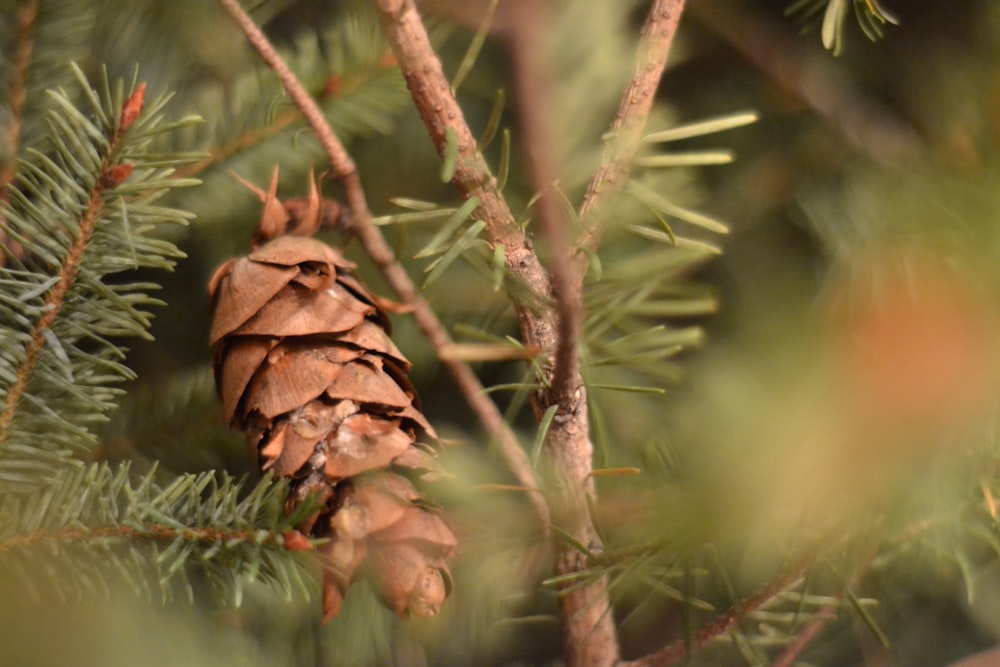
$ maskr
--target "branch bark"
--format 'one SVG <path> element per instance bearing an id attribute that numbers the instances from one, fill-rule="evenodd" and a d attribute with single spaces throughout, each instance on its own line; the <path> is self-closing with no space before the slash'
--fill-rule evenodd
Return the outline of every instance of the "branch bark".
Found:
<path id="1" fill-rule="evenodd" d="M 529 89 L 522 91 L 526 107 L 524 117 L 529 168 L 541 197 L 537 221 L 555 259 L 546 273 L 527 238 L 518 226 L 477 146 L 455 99 L 412 0 L 376 0 L 385 33 L 400 64 L 414 100 L 439 155 L 444 156 L 451 135 L 459 150 L 453 182 L 463 197 L 477 197 L 481 203 L 474 215 L 485 222 L 493 243 L 504 245 L 507 268 L 544 297 L 553 297 L 556 307 L 537 310 L 534 305 L 515 302 L 524 342 L 544 351 L 544 389 L 535 396 L 536 415 L 555 405 L 556 412 L 545 443 L 546 457 L 554 478 L 549 497 L 556 523 L 589 552 L 599 552 L 603 547 L 587 508 L 594 495 L 587 395 L 580 373 L 577 346 L 584 267 L 573 262 L 566 222 L 549 186 L 550 168 L 543 153 L 545 133 L 538 108 L 537 66 L 531 47 L 519 50 L 529 61 L 518 64 Z M 609 194 L 618 190 L 630 168 L 680 16 L 683 0 L 655 0 L 643 31 L 643 39 L 632 82 L 625 92 L 613 129 L 619 139 L 607 149 L 601 169 L 595 176 L 582 209 L 588 215 Z M 604 577 L 591 584 L 562 591 L 560 602 L 567 664 L 603 666 L 618 663 L 619 648 Z M 556 571 L 561 575 L 586 569 L 588 555 L 566 541 L 557 544 Z M 522 7 L 516 27 L 538 26 L 537 15 Z M 522 45 L 539 35 L 520 35 Z"/>
<path id="2" fill-rule="evenodd" d="M 541 45 L 544 41 L 544 27 L 550 24 L 551 2 L 521 2 L 508 5 L 507 12 L 510 29 L 508 36 L 511 48 L 521 131 L 520 143 L 533 188 L 539 197 L 534 209 L 538 228 L 550 254 L 548 269 L 556 314 L 556 348 L 552 356 L 551 378 L 548 389 L 550 404 L 567 404 L 580 386 L 580 361 L 578 344 L 583 314 L 581 281 L 573 262 L 573 242 L 568 217 L 557 189 L 557 176 L 552 164 L 553 147 L 548 138 L 552 136 L 551 119 L 545 93 L 555 83 Z"/>
<path id="3" fill-rule="evenodd" d="M 599 240 L 599 210 L 610 197 L 623 189 L 629 173 L 645 127 L 685 4 L 685 0 L 655 0 L 642 29 L 642 38 L 629 83 L 623 95 L 616 115 L 609 129 L 610 139 L 606 145 L 601 165 L 589 184 L 579 211 L 580 220 L 590 223 L 584 242 L 595 249 Z"/>
<path id="4" fill-rule="evenodd" d="M 586 392 L 574 356 L 572 321 L 564 318 L 565 332 L 561 343 L 559 312 L 566 313 L 579 306 L 579 292 L 554 290 L 550 277 L 541 264 L 529 239 L 519 227 L 481 153 L 460 109 L 412 0 L 375 0 L 386 36 L 400 64 L 415 103 L 439 155 L 444 156 L 451 135 L 459 148 L 453 183 L 464 198 L 476 197 L 480 203 L 473 216 L 484 221 L 493 245 L 503 245 L 507 269 L 545 300 L 554 297 L 564 305 L 554 308 L 544 303 L 525 303 L 512 294 L 524 343 L 543 350 L 544 388 L 534 396 L 534 408 L 538 417 L 554 404 L 557 409 L 545 442 L 545 457 L 553 478 L 548 495 L 555 522 L 578 543 L 593 551 L 601 551 L 601 542 L 588 511 L 588 496 L 593 496 L 592 457 Z M 618 642 L 607 591 L 607 582 L 603 577 L 590 585 L 562 591 L 559 599 L 567 666 L 609 666 L 618 661 Z M 556 544 L 556 573 L 567 574 L 586 568 L 587 555 L 565 540 Z M 567 355 L 558 387 L 553 386 L 556 358 L 561 348 Z"/>
<path id="5" fill-rule="evenodd" d="M 420 294 L 377 227 L 371 224 L 372 215 L 354 162 L 324 117 L 315 100 L 304 88 L 260 30 L 236 0 L 219 0 L 269 67 L 277 73 L 289 95 L 316 134 L 331 163 L 331 167 L 343 190 L 346 204 L 351 212 L 354 231 L 365 250 L 403 301 L 412 307 L 415 321 L 436 352 L 442 364 L 452 377 L 466 401 L 497 445 L 515 477 L 522 486 L 533 491 L 529 492 L 529 499 L 545 533 L 549 531 L 550 521 L 549 509 L 541 493 L 533 470 L 517 438 L 468 365 L 458 360 L 441 356 L 441 350 L 452 344 L 450 336 L 434 312 Z"/>

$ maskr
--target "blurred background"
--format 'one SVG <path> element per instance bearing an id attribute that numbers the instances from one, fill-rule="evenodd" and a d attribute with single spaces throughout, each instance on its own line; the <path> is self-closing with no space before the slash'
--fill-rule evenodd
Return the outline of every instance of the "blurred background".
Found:
<path id="1" fill-rule="evenodd" d="M 750 110 L 756 123 L 669 144 L 667 152 L 730 151 L 717 165 L 643 170 L 634 177 L 680 207 L 726 223 L 724 237 L 678 217 L 667 221 L 686 246 L 635 233 L 635 225 L 658 228 L 650 209 L 625 200 L 611 222 L 588 288 L 588 335 L 584 344 L 598 467 L 620 471 L 597 478 L 601 501 L 593 508 L 609 548 L 594 573 L 609 573 L 625 658 L 686 637 L 811 553 L 794 586 L 689 661 L 696 665 L 768 664 L 818 618 L 832 616 L 800 658 L 802 665 L 944 665 L 1000 641 L 1000 542 L 994 497 L 1000 490 L 993 412 L 996 393 L 1000 188 L 1000 8 L 991 0 L 883 0 L 897 20 L 876 43 L 866 37 L 851 11 L 843 22 L 841 54 L 831 55 L 820 39 L 824 4 L 783 0 L 692 0 L 684 13 L 649 131 Z M 240 608 L 225 608 L 207 591 L 161 608 L 130 597 L 0 604 L 0 665 L 95 665 L 556 665 L 563 652 L 543 544 L 521 494 L 493 489 L 512 480 L 409 318 L 396 315 L 394 340 L 412 362 L 425 413 L 441 434 L 460 443 L 444 459 L 455 479 L 438 490 L 463 540 L 455 594 L 439 619 L 402 622 L 381 608 L 363 585 L 354 586 L 339 619 L 319 628 L 318 600 L 283 599 L 264 584 L 250 586 Z M 49 35 L 85 67 L 175 91 L 168 115 L 201 114 L 204 124 L 171 140 L 170 148 L 203 152 L 184 173 L 204 183 L 169 196 L 171 204 L 198 214 L 191 226 L 170 233 L 188 256 L 173 274 L 148 277 L 163 284 L 153 343 L 131 343 L 130 363 L 140 376 L 103 436 L 102 457 L 181 472 L 212 469 L 256 475 L 242 436 L 222 423 L 209 366 L 207 281 L 219 262 L 246 251 L 260 204 L 231 174 L 262 185 L 280 163 L 280 197 L 304 196 L 310 166 L 325 170 L 318 144 L 216 4 L 194 0 L 40 2 L 44 12 L 77 12 L 73 31 Z M 439 179 L 440 165 L 365 2 L 269 0 L 245 3 L 316 96 L 355 159 L 376 216 L 405 214 L 398 197 L 455 207 L 458 196 Z M 544 34 L 556 77 L 548 93 L 562 193 L 578 205 L 630 66 L 647 3 L 566 2 Z M 527 222 L 532 194 L 520 156 L 512 30 L 501 0 L 481 53 L 458 93 L 474 133 L 489 127 L 492 109 L 510 133 L 509 158 L 500 132 L 484 150 L 496 172 L 509 165 L 505 196 Z M 470 247 L 426 293 L 458 341 L 501 341 L 518 333 L 512 311 L 480 248 Z M 458 71 L 489 3 L 429 0 L 422 5 L 447 74 Z M 537 433 L 522 364 L 492 362 L 475 367 L 530 449 Z M 441 226 L 441 216 L 410 223 L 384 216 L 384 231 L 418 282 L 430 262 L 413 256 Z M 375 291 L 393 296 L 355 242 L 331 232 Z"/>

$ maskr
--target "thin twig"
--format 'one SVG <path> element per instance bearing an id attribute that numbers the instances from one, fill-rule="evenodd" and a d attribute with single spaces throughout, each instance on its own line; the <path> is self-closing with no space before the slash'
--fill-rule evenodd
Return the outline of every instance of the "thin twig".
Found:
<path id="1" fill-rule="evenodd" d="M 599 221 L 591 219 L 610 196 L 622 190 L 630 170 L 667 61 L 685 4 L 685 0 L 655 0 L 642 29 L 642 38 L 629 83 L 621 99 L 618 110 L 609 130 L 610 139 L 605 147 L 601 165 L 588 186 L 579 213 L 580 220 L 590 224 L 583 243 L 595 249 L 599 239 Z"/>
<path id="2" fill-rule="evenodd" d="M 277 532 L 253 530 L 230 530 L 211 528 L 184 528 L 154 523 L 107 526 L 68 527 L 52 531 L 40 531 L 26 535 L 18 535 L 0 542 L 0 553 L 41 544 L 106 539 L 117 540 L 121 538 L 140 539 L 148 539 L 172 542 L 179 539 L 183 541 L 209 544 L 236 541 L 258 544 L 277 544 L 295 550 L 302 550 L 300 546 L 307 538 L 297 531 Z"/>
<path id="3" fill-rule="evenodd" d="M 533 187 L 539 198 L 535 206 L 535 220 L 549 251 L 548 267 L 557 316 L 557 348 L 554 354 L 549 389 L 550 401 L 558 405 L 569 404 L 574 393 L 580 389 L 580 364 L 578 342 L 582 321 L 582 305 L 581 283 L 574 274 L 571 232 L 567 213 L 556 187 L 556 176 L 551 159 L 553 148 L 549 140 L 552 131 L 546 93 L 554 82 L 543 51 L 545 25 L 549 25 L 548 16 L 552 9 L 549 3 L 521 3 L 513 3 L 508 9 L 512 28 L 509 35 L 513 57 L 521 133 L 521 144 Z"/>
<path id="4" fill-rule="evenodd" d="M 219 0 L 246 35 L 261 57 L 278 75 L 284 87 L 319 139 L 344 192 L 346 203 L 352 214 L 353 228 L 367 253 L 380 269 L 387 280 L 403 301 L 412 307 L 415 321 L 436 352 L 471 408 L 496 443 L 515 477 L 522 486 L 537 490 L 528 496 L 546 534 L 550 524 L 548 506 L 538 489 L 539 485 L 524 450 L 492 400 L 484 393 L 482 385 L 466 363 L 452 358 L 441 358 L 440 351 L 452 343 L 450 337 L 432 309 L 420 295 L 405 270 L 396 260 L 394 254 L 379 230 L 370 223 L 372 218 L 355 164 L 325 119 L 319 107 L 236 0 Z"/>
<path id="5" fill-rule="evenodd" d="M 734 606 L 699 630 L 690 641 L 684 639 L 676 641 L 657 651 L 635 660 L 619 662 L 616 667 L 667 667 L 680 663 L 692 652 L 703 648 L 716 639 L 730 632 L 751 613 L 773 598 L 793 585 L 801 578 L 815 560 L 815 554 L 811 554 L 785 570 L 777 577 L 745 600 Z"/>
<path id="6" fill-rule="evenodd" d="M 839 593 L 834 596 L 837 602 L 824 606 L 813 621 L 798 633 L 794 642 L 787 647 L 772 663 L 772 667 L 792 667 L 800 655 L 817 636 L 829 621 L 837 617 L 836 612 L 839 606 L 839 602 L 850 589 L 854 588 L 867 572 L 878 553 L 882 543 L 881 538 L 877 538 L 872 540 L 863 556 L 855 568 Z"/>

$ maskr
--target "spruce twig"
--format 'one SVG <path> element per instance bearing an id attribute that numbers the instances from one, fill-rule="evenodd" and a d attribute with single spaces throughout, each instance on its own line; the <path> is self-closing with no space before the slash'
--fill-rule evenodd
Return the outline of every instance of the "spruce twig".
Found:
<path id="1" fill-rule="evenodd" d="M 250 128 L 219 145 L 212 148 L 204 158 L 178 169 L 174 174 L 179 177 L 189 177 L 196 176 L 216 165 L 221 164 L 279 134 L 290 127 L 303 116 L 299 108 L 293 108 L 276 115 L 266 126 Z M 351 91 L 334 86 L 326 85 L 316 96 L 317 101 L 324 102 Z M 351 89 L 359 87 L 377 73 L 373 71 L 351 81 Z M 390 62 L 383 61 L 378 63 L 377 71 L 392 66 Z"/>
<path id="2" fill-rule="evenodd" d="M 293 551 L 312 549 L 306 537 L 297 531 L 274 532 L 259 529 L 245 530 L 231 530 L 207 527 L 180 527 L 155 523 L 142 524 L 131 523 L 127 525 L 64 527 L 57 530 L 44 530 L 25 535 L 17 535 L 0 542 L 0 554 L 11 550 L 49 543 L 97 541 L 116 541 L 122 538 L 139 540 L 146 539 L 161 542 L 173 542 L 178 539 L 187 542 L 207 543 L 252 542 L 258 544 L 275 544 Z"/>
<path id="3" fill-rule="evenodd" d="M 316 134 L 344 191 L 346 203 L 352 214 L 353 228 L 364 248 L 402 300 L 413 308 L 414 318 L 475 414 L 499 447 L 514 475 L 522 486 L 537 491 L 528 495 L 546 533 L 549 525 L 549 510 L 538 489 L 539 485 L 522 447 L 494 403 L 484 392 L 482 385 L 466 363 L 440 354 L 454 343 L 434 312 L 418 292 L 416 287 L 377 228 L 371 224 L 372 217 L 355 164 L 323 116 L 315 101 L 305 90 L 252 20 L 235 0 L 219 0 L 247 36 L 264 61 L 277 73 L 289 95 Z"/>
<path id="4" fill-rule="evenodd" d="M 143 82 L 123 107 L 121 117 L 109 139 L 99 170 L 100 177 L 95 180 L 90 190 L 85 208 L 77 223 L 78 233 L 61 264 L 57 280 L 47 294 L 41 309 L 42 314 L 34 325 L 25 348 L 23 359 L 16 367 L 13 383 L 4 397 L 5 409 L 0 415 L 0 444 L 6 439 L 9 430 L 40 359 L 43 348 L 50 341 L 49 337 L 53 324 L 61 314 L 70 290 L 76 283 L 91 239 L 105 209 L 105 193 L 125 180 L 132 171 L 132 164 L 113 164 L 122 137 L 142 109 L 145 93 L 145 84 Z"/>
<path id="5" fill-rule="evenodd" d="M 803 576 L 815 560 L 815 554 L 811 554 L 781 573 L 774 579 L 742 602 L 732 607 L 699 630 L 690 641 L 686 639 L 678 640 L 654 652 L 635 660 L 619 662 L 616 667 L 668 667 L 683 662 L 693 651 L 703 648 L 717 638 L 730 632 L 740 624 L 745 618 L 770 600 L 790 587 Z"/>

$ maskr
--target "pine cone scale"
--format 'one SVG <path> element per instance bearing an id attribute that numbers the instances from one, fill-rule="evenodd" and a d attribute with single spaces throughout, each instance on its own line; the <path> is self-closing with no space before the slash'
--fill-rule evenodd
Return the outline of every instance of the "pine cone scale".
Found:
<path id="1" fill-rule="evenodd" d="M 298 271 L 294 268 L 252 263 L 243 258 L 222 266 L 213 281 L 217 287 L 213 292 L 214 316 L 210 334 L 210 344 L 214 344 L 241 326 L 270 301 L 297 275 Z"/>

